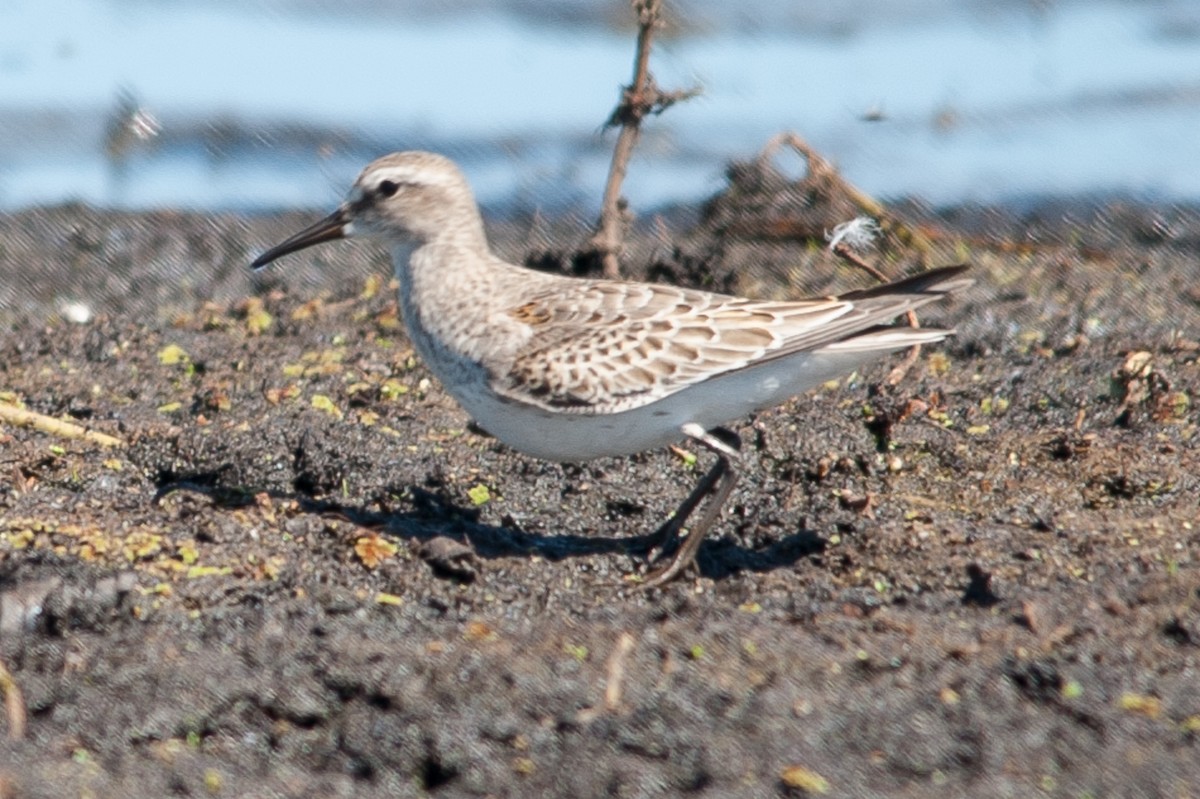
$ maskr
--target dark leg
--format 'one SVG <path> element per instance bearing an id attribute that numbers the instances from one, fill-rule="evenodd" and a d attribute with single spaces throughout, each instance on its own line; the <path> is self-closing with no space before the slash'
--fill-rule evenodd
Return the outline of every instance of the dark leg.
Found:
<path id="1" fill-rule="evenodd" d="M 702 477 L 689 494 L 653 536 L 649 554 L 653 560 L 663 554 L 682 530 L 686 521 L 699 504 L 712 490 L 721 476 L 727 471 L 728 465 L 725 459 L 719 457 L 707 473 Z"/>
<path id="2" fill-rule="evenodd" d="M 699 548 L 736 483 L 740 442 L 736 434 L 722 427 L 707 432 L 695 424 L 682 427 L 684 434 L 714 452 L 719 459 L 683 502 L 663 528 L 660 539 L 663 547 L 682 530 L 688 518 L 705 495 L 715 488 L 715 492 L 698 524 L 688 530 L 688 534 L 666 565 L 650 573 L 640 585 L 644 588 L 658 587 L 675 579 L 694 562 Z"/>

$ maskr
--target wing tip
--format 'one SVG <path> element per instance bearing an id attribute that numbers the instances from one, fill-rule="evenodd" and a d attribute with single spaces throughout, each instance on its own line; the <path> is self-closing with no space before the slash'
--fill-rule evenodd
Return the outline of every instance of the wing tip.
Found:
<path id="1" fill-rule="evenodd" d="M 929 328 L 881 327 L 857 334 L 819 348 L 814 352 L 881 352 L 902 349 L 918 345 L 937 343 L 957 332 L 952 328 Z"/>

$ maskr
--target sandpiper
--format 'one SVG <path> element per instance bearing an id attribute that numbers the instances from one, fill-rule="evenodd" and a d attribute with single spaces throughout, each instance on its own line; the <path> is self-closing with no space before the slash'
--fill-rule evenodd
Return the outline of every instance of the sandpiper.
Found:
<path id="1" fill-rule="evenodd" d="M 716 462 L 657 533 L 663 564 L 646 576 L 642 586 L 659 586 L 677 577 L 689 566 L 737 480 L 738 437 L 720 426 L 785 400 L 848 371 L 883 353 L 941 340 L 953 331 L 882 325 L 897 316 L 971 284 L 961 265 L 932 270 L 891 284 L 838 297 L 791 301 L 757 300 L 655 284 L 556 276 L 505 262 L 491 252 L 473 193 L 457 166 L 447 158 L 427 152 L 399 152 L 368 164 L 337 211 L 255 258 L 255 270 L 284 255 L 318 243 L 350 236 L 369 235 L 390 246 L 399 284 L 400 305 L 407 330 L 417 354 L 479 425 L 510 447 L 534 457 L 565 462 L 627 455 L 689 438 L 715 453 Z M 709 492 L 714 494 L 701 518 L 669 556 L 666 547 L 679 538 L 690 515 Z"/>

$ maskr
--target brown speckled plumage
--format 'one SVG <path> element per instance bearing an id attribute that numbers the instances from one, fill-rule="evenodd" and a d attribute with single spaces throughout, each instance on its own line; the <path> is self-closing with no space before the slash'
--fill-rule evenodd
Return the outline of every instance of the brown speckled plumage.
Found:
<path id="1" fill-rule="evenodd" d="M 559 277 L 507 263 L 491 254 L 475 200 L 465 179 L 450 160 L 432 153 L 408 152 L 379 158 L 361 173 L 345 204 L 334 214 L 263 254 L 253 264 L 258 268 L 288 252 L 345 235 L 372 235 L 392 247 L 405 324 L 418 354 L 480 426 L 514 448 L 541 458 L 568 461 L 634 453 L 688 436 L 716 452 L 719 461 L 664 528 L 666 538 L 677 534 L 691 511 L 715 485 L 715 495 L 703 519 L 668 565 L 648 581 L 656 585 L 676 577 L 694 557 L 698 543 L 734 484 L 736 446 L 714 428 L 816 386 L 882 353 L 943 339 L 950 331 L 880 326 L 908 311 L 969 285 L 961 266 L 947 267 L 844 297 L 778 302 L 756 300 L 659 285 Z"/>

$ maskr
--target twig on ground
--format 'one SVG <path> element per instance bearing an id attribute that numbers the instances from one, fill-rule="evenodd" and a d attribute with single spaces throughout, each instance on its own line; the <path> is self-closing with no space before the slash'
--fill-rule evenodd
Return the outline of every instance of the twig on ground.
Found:
<path id="1" fill-rule="evenodd" d="M 640 132 L 641 121 L 649 114 L 659 114 L 675 103 L 685 100 L 699 93 L 697 89 L 670 91 L 660 90 L 649 71 L 648 65 L 654 31 L 662 25 L 661 0 L 631 0 L 638 19 L 637 47 L 632 84 L 623 88 L 620 101 L 605 124 L 609 127 L 621 127 L 612 158 L 603 197 L 599 224 L 587 247 L 601 259 L 604 278 L 617 279 L 620 275 L 619 255 L 630 216 L 626 202 L 620 193 L 630 158 Z"/>
<path id="2" fill-rule="evenodd" d="M 13 741 L 22 740 L 25 736 L 27 716 L 23 695 L 4 663 L 0 661 L 0 692 L 4 697 L 4 704 L 8 727 L 8 738 Z"/>
<path id="3" fill-rule="evenodd" d="M 614 649 L 607 662 L 607 676 L 605 688 L 605 708 L 610 711 L 616 711 L 620 706 L 625 668 L 625 662 L 635 645 L 635 640 L 633 635 L 626 631 L 621 633 Z"/>
<path id="4" fill-rule="evenodd" d="M 918 344 L 911 347 L 904 359 L 893 368 L 883 382 L 890 386 L 896 386 L 903 380 L 908 371 L 918 360 L 921 350 L 921 345 Z"/>
<path id="5" fill-rule="evenodd" d="M 30 427 L 56 437 L 70 439 L 83 439 L 107 447 L 118 447 L 126 445 L 123 440 L 81 426 L 76 424 L 17 407 L 0 400 L 0 421 L 19 426 Z"/>

